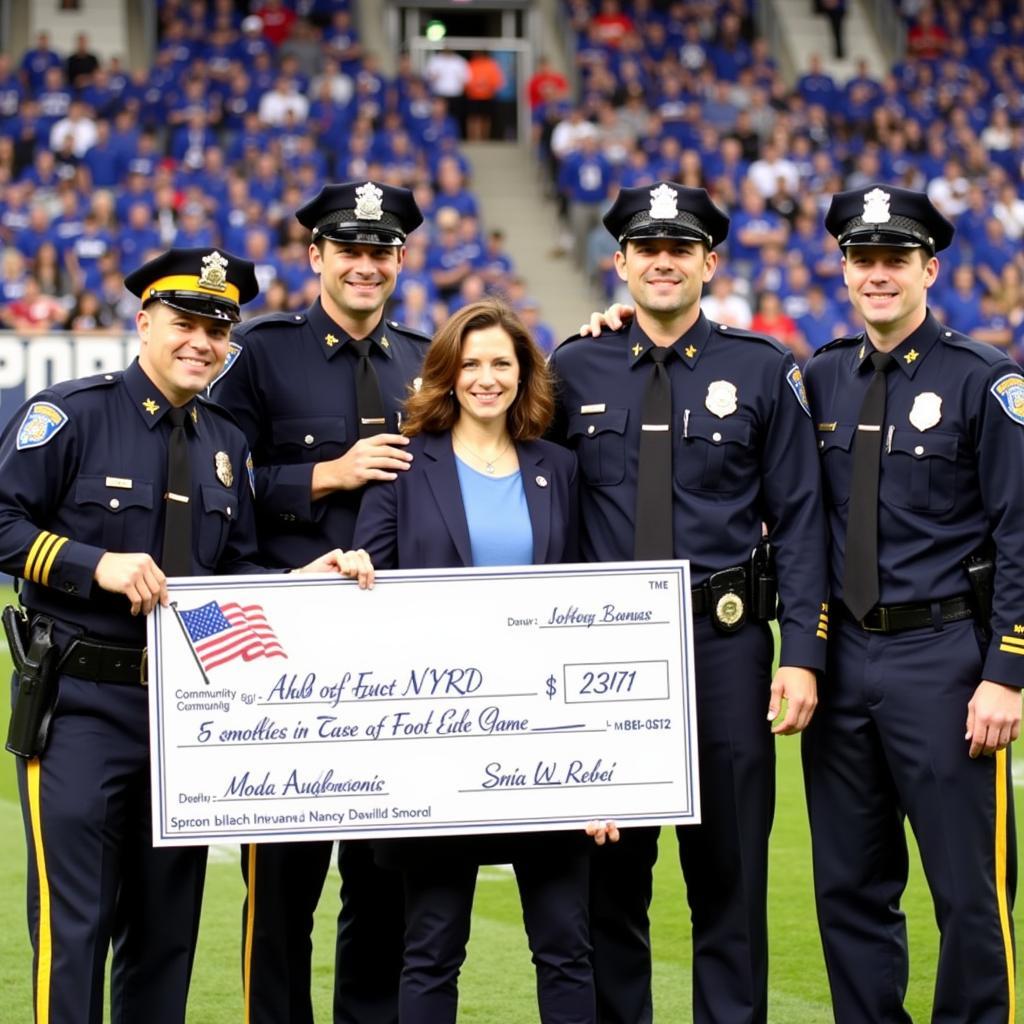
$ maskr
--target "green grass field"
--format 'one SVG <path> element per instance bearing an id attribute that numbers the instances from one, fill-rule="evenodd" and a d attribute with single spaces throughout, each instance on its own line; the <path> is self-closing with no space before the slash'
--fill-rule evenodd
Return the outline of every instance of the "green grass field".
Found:
<path id="1" fill-rule="evenodd" d="M 770 1019 L 778 1024 L 826 1024 L 831 1018 L 823 961 L 817 935 L 811 887 L 809 842 L 800 772 L 798 739 L 790 738 L 778 742 L 778 806 L 772 842 L 770 905 L 771 940 Z M 462 979 L 460 1020 L 472 1024 L 528 1024 L 537 1020 L 533 978 L 512 874 L 499 867 L 484 867 L 480 872 L 469 957 Z M 242 1020 L 239 965 L 240 912 L 243 894 L 236 847 L 221 847 L 211 851 L 202 927 L 188 1020 L 197 1024 L 236 1024 Z M 4 752 L 0 770 L 0 993 L 0 1024 L 24 1024 L 31 1021 L 30 951 L 24 917 L 24 837 L 17 800 L 12 757 Z M 688 1021 L 690 1001 L 688 916 L 672 830 L 665 830 L 657 872 L 653 916 L 654 968 L 656 1019 L 665 1024 Z M 910 923 L 912 967 L 908 1009 L 915 1021 L 929 1018 L 937 941 L 929 897 L 915 858 L 915 869 L 904 903 Z M 334 873 L 328 880 L 316 921 L 313 991 L 317 1020 L 329 1023 L 333 966 L 333 928 L 338 905 L 338 878 Z M 9 678 L 5 647 L 0 640 L 0 676 Z M 1018 976 L 1018 1005 L 1024 1005 L 1024 989 Z M 1024 917 L 1019 909 L 1015 917 L 1019 935 Z M 1018 843 L 1022 839 L 1018 815 Z"/>

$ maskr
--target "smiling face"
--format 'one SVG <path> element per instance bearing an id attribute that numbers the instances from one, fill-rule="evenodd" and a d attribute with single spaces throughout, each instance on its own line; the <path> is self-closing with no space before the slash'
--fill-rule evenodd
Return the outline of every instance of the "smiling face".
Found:
<path id="1" fill-rule="evenodd" d="M 848 247 L 843 261 L 844 280 L 847 286 L 851 303 L 863 319 L 872 340 L 898 344 L 922 323 L 925 316 L 928 290 L 936 279 L 939 263 L 922 248 L 865 245 Z"/>
<path id="2" fill-rule="evenodd" d="M 327 239 L 322 242 L 322 250 L 315 244 L 309 247 L 310 266 L 321 277 L 321 300 L 325 310 L 332 319 L 347 329 L 353 324 L 374 326 L 386 302 L 394 291 L 398 274 L 401 270 L 404 254 L 404 247 L 342 242 Z"/>
<path id="3" fill-rule="evenodd" d="M 712 279 L 717 263 L 717 253 L 707 251 L 700 242 L 684 239 L 660 238 L 656 239 L 637 239 L 628 241 L 625 251 L 620 250 L 615 253 L 615 266 L 620 279 L 624 281 L 640 312 L 650 314 L 661 320 L 689 314 L 698 308 L 703 285 Z"/>
<path id="4" fill-rule="evenodd" d="M 205 389 L 223 366 L 226 358 L 231 324 L 225 321 L 182 312 L 155 300 L 136 315 L 136 326 L 141 342 L 139 358 L 140 366 L 151 381 L 172 405 L 180 406 Z"/>
<path id="5" fill-rule="evenodd" d="M 460 418 L 467 418 L 489 429 L 499 422 L 504 426 L 506 415 L 517 395 L 520 368 L 512 338 L 502 327 L 496 325 L 467 332 L 463 343 L 460 367 L 454 386 L 455 396 L 460 408 Z"/>

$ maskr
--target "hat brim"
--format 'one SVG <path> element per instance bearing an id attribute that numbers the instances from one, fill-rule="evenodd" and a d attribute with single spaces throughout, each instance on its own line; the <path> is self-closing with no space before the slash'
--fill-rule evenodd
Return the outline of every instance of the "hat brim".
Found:
<path id="1" fill-rule="evenodd" d="M 699 242 L 707 246 L 712 247 L 712 239 L 710 235 L 703 233 L 691 226 L 671 221 L 662 221 L 652 220 L 628 229 L 620 236 L 620 242 L 624 243 L 628 241 L 642 239 L 672 238 Z"/>
<path id="2" fill-rule="evenodd" d="M 935 246 L 924 239 L 904 232 L 865 227 L 854 229 L 839 239 L 839 245 L 842 250 L 851 247 L 882 246 L 900 248 L 923 248 L 934 254 Z"/>
<path id="3" fill-rule="evenodd" d="M 240 307 L 232 302 L 202 294 L 176 291 L 177 292 L 159 292 L 147 297 L 144 307 L 152 301 L 159 301 L 171 308 L 189 314 L 232 323 L 241 322 Z"/>
<path id="4" fill-rule="evenodd" d="M 350 223 L 326 226 L 318 231 L 315 236 L 316 239 L 323 238 L 337 242 L 398 247 L 405 244 L 406 236 L 402 233 L 378 226 L 362 226 Z"/>

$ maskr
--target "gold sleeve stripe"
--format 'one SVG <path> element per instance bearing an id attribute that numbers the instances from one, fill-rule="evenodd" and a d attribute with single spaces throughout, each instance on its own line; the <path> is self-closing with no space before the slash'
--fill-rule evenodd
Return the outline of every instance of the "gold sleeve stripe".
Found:
<path id="1" fill-rule="evenodd" d="M 827 632 L 825 632 L 819 629 L 816 634 L 816 637 L 820 639 L 827 640 L 828 638 Z"/>
<path id="2" fill-rule="evenodd" d="M 32 569 L 33 571 L 33 564 L 40 549 L 45 543 L 53 535 L 46 531 L 41 531 L 35 539 L 29 551 L 26 561 L 23 575 L 26 580 L 33 580 Z"/>
<path id="3" fill-rule="evenodd" d="M 66 539 L 46 531 L 41 531 L 33 543 L 26 560 L 24 578 L 34 583 L 42 583 L 42 570 L 45 566 L 46 560 L 54 545 Z"/>
<path id="4" fill-rule="evenodd" d="M 1001 643 L 1009 645 L 1019 647 L 1024 651 L 1024 637 L 1019 637 L 1008 635 L 1003 635 L 1001 638 Z"/>
<path id="5" fill-rule="evenodd" d="M 244 1024 L 251 1024 L 251 999 L 253 934 L 255 921 L 255 903 L 257 896 L 257 844 L 249 844 L 247 852 L 247 872 L 246 876 L 247 890 L 245 932 L 245 939 L 243 953 L 243 997 L 244 1001 L 243 1016 Z"/>
<path id="6" fill-rule="evenodd" d="M 51 905 L 45 851 L 42 834 L 40 803 L 40 762 L 38 758 L 31 758 L 26 767 L 27 796 L 38 887 L 38 955 L 36 968 L 35 1017 L 38 1024 L 50 1024 L 49 1008 L 52 967 L 52 947 Z"/>
<path id="7" fill-rule="evenodd" d="M 1024 641 L 1023 639 L 1003 635 L 1001 639 L 999 650 L 1003 653 L 1010 653 L 1020 655 L 1024 655 Z"/>
<path id="8" fill-rule="evenodd" d="M 50 548 L 42 573 L 41 583 L 45 586 L 49 586 L 49 575 L 58 554 L 61 549 L 68 541 L 68 537 L 60 537 Z"/>
<path id="9" fill-rule="evenodd" d="M 1008 809 L 1008 779 L 1009 769 L 1007 752 L 1005 748 L 995 753 L 995 851 L 995 885 L 1000 926 L 1003 942 L 1007 976 L 1009 1012 L 1007 1018 L 1008 1023 L 1015 1021 L 1015 969 L 1014 950 L 1010 919 L 1007 885 Z"/>

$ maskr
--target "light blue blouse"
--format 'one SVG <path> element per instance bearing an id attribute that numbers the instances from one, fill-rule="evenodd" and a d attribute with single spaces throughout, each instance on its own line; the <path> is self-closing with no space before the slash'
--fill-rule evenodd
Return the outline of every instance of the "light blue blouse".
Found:
<path id="1" fill-rule="evenodd" d="M 456 465 L 470 537 L 473 566 L 497 566 L 533 564 L 533 540 L 532 527 L 520 471 L 499 478 L 477 471 L 456 456 Z"/>

